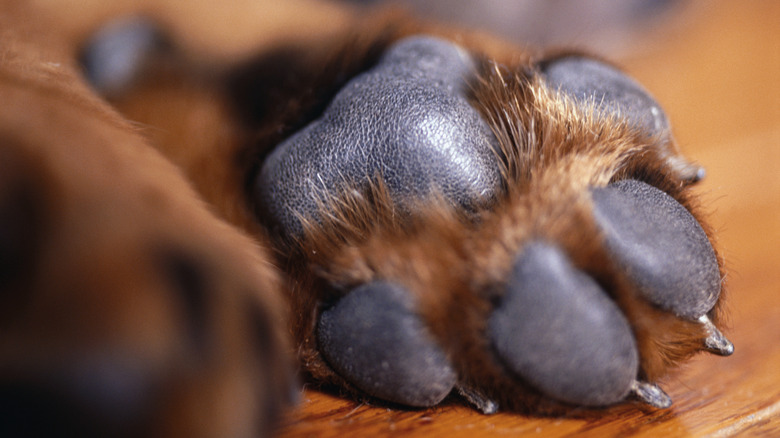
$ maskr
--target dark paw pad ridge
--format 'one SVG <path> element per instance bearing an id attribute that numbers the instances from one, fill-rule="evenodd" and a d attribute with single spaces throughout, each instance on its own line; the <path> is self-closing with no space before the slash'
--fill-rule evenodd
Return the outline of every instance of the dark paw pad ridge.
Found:
<path id="1" fill-rule="evenodd" d="M 580 405 L 600 406 L 619 402 L 626 397 L 637 374 L 638 356 L 634 339 L 627 321 L 616 305 L 593 279 L 573 266 L 566 255 L 557 247 L 547 243 L 535 242 L 528 245 L 516 260 L 508 279 L 506 293 L 489 320 L 489 335 L 499 356 L 508 368 L 546 395 L 559 400 Z"/>
<path id="2" fill-rule="evenodd" d="M 455 383 L 456 375 L 444 353 L 436 343 L 416 313 L 409 293 L 398 285 L 385 282 L 373 282 L 356 288 L 321 315 L 317 331 L 321 351 L 334 370 L 353 385 L 372 396 L 385 400 L 410 406 L 425 407 L 437 404 L 450 392 Z"/>
<path id="3" fill-rule="evenodd" d="M 717 257 L 704 230 L 687 209 L 666 193 L 645 183 L 634 180 L 625 180 L 592 191 L 594 206 L 594 216 L 603 233 L 608 251 L 634 284 L 641 295 L 652 303 L 681 317 L 693 320 L 697 319 L 709 311 L 717 301 L 720 291 L 720 276 Z"/>

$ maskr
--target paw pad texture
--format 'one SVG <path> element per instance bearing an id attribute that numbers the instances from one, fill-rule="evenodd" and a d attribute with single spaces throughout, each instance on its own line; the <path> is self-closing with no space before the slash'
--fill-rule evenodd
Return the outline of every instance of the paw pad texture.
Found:
<path id="1" fill-rule="evenodd" d="M 320 349 L 330 365 L 344 378 L 360 389 L 377 398 L 410 406 L 425 407 L 437 404 L 450 392 L 455 383 L 456 375 L 447 359 L 416 314 L 408 292 L 396 284 L 384 282 L 373 282 L 361 286 L 353 290 L 333 307 L 322 313 L 317 330 Z"/>
<path id="2" fill-rule="evenodd" d="M 500 185 L 493 133 L 467 99 L 467 79 L 473 72 L 473 62 L 467 53 L 451 43 L 428 37 L 411 37 L 393 45 L 374 68 L 354 78 L 337 94 L 321 117 L 275 148 L 262 167 L 257 183 L 258 197 L 278 226 L 296 235 L 301 231 L 299 216 L 317 218 L 318 201 L 327 199 L 326 193 L 337 194 L 340 187 L 362 188 L 376 175 L 384 181 L 397 205 L 405 207 L 435 191 L 463 207 L 471 208 L 491 201 Z"/>
<path id="3" fill-rule="evenodd" d="M 699 318 L 711 309 L 717 301 L 720 291 L 720 276 L 717 257 L 704 230 L 694 217 L 672 197 L 657 188 L 636 180 L 625 180 L 592 191 L 595 219 L 603 232 L 607 247 L 612 256 L 633 282 L 640 294 L 659 307 L 691 320 Z"/>
<path id="4" fill-rule="evenodd" d="M 626 319 L 615 304 L 591 277 L 572 266 L 567 256 L 557 247 L 546 243 L 535 242 L 528 245 L 517 259 L 509 276 L 506 294 L 489 319 L 489 334 L 499 355 L 507 367 L 546 395 L 561 401 L 580 405 L 599 406 L 619 402 L 626 397 L 638 372 L 638 355 L 632 332 Z"/>

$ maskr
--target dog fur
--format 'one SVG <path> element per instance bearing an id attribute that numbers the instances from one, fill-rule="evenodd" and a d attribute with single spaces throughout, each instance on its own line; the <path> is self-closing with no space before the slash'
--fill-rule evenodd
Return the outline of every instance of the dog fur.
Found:
<path id="1" fill-rule="evenodd" d="M 418 21 L 393 11 L 369 14 L 323 2 L 233 2 L 210 9 L 207 2 L 4 2 L 0 3 L 0 241 L 0 313 L 0 406 L 20 419 L 12 428 L 43 415 L 48 420 L 35 432 L 44 435 L 85 428 L 97 436 L 250 436 L 271 431 L 280 410 L 290 408 L 298 367 L 306 380 L 337 385 L 358 398 L 366 395 L 334 371 L 321 354 L 315 332 L 319 314 L 354 286 L 377 279 L 398 279 L 418 300 L 420 316 L 451 358 L 459 375 L 458 390 L 478 406 L 493 399 L 504 409 L 538 412 L 567 409 L 506 372 L 492 355 L 483 335 L 485 322 L 514 258 L 531 235 L 540 235 L 559 244 L 579 267 L 604 284 L 629 320 L 639 347 L 641 377 L 653 383 L 700 349 L 705 327 L 660 310 L 639 298 L 600 244 L 587 195 L 588 188 L 627 178 L 642 180 L 671 195 L 703 223 L 690 187 L 694 173 L 669 139 L 644 137 L 617 118 L 574 110 L 574 103 L 561 100 L 529 73 L 535 66 L 564 54 L 517 48 L 488 36 Z M 281 236 L 249 196 L 252 178 L 272 147 L 312 120 L 349 79 L 371 67 L 388 46 L 406 36 L 423 33 L 450 39 L 479 56 L 479 71 L 470 98 L 499 140 L 505 188 L 494 206 L 467 213 L 438 198 L 425 200 L 411 217 L 400 214 L 380 179 L 364 192 L 336 192 L 322 207 L 330 219 L 308 222 L 303 237 Z M 101 96 L 86 81 L 79 60 L 86 43 L 105 23 L 128 16 L 144 16 L 164 31 L 156 51 L 125 90 Z M 708 315 L 720 327 L 722 299 Z M 557 154 L 538 155 L 541 145 Z"/>

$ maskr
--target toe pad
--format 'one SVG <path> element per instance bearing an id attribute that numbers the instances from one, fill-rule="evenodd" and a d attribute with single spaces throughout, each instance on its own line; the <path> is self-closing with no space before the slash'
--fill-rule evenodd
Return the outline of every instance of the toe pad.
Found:
<path id="1" fill-rule="evenodd" d="M 506 295 L 489 320 L 489 332 L 498 353 L 509 369 L 548 396 L 563 401 L 581 405 L 599 406 L 619 402 L 627 395 L 636 376 L 638 364 L 637 351 L 631 330 L 623 314 L 592 278 L 575 268 L 560 249 L 546 243 L 530 243 L 516 261 L 508 283 Z"/>
<path id="2" fill-rule="evenodd" d="M 360 389 L 373 396 L 382 399 L 411 406 L 424 407 L 437 404 L 450 392 L 455 383 L 455 373 L 444 354 L 435 342 L 415 312 L 409 294 L 400 286 L 385 282 L 375 282 L 358 287 L 321 315 L 318 328 L 318 338 L 321 350 L 329 364 L 343 377 Z"/>
<path id="3" fill-rule="evenodd" d="M 718 298 L 720 290 L 720 277 L 717 258 L 706 234 L 694 217 L 672 197 L 656 188 L 637 180 L 625 180 L 592 191 L 595 219 L 603 232 L 607 247 L 613 257 L 633 282 L 641 295 L 656 305 L 681 317 L 696 319 L 708 312 L 714 305 Z"/>

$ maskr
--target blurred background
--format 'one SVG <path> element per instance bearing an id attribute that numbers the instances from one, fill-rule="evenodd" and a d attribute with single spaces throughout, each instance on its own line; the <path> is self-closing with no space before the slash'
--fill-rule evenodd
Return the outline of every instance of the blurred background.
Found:
<path id="1" fill-rule="evenodd" d="M 681 0 L 627 0 L 618 2 L 606 0 L 435 0 L 344 0 L 352 3 L 375 6 L 391 5 L 406 8 L 418 16 L 433 20 L 487 31 L 520 44 L 529 44 L 539 46 L 577 46 L 614 54 L 630 49 L 638 36 L 660 24 L 667 26 L 679 17 L 688 2 Z"/>

